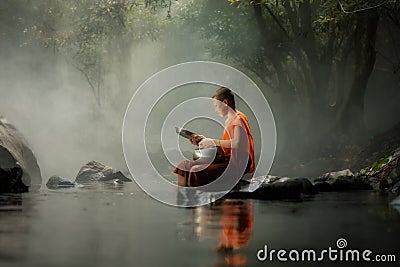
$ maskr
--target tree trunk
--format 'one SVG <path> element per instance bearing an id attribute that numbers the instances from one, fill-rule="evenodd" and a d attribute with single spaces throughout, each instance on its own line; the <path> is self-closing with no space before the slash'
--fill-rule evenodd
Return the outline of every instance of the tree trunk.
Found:
<path id="1" fill-rule="evenodd" d="M 346 134 L 356 135 L 363 132 L 366 128 L 364 118 L 364 99 L 367 87 L 367 84 L 373 70 L 375 64 L 376 56 L 375 46 L 376 42 L 377 29 L 379 21 L 379 15 L 376 9 L 374 9 L 368 12 L 357 13 L 356 29 L 354 43 L 355 58 L 354 67 L 354 74 L 352 83 L 343 109 L 339 117 L 339 125 Z"/>

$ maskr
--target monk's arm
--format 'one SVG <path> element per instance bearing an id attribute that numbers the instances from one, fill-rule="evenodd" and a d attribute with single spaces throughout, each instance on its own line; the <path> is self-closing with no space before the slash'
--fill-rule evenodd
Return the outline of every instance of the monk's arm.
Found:
<path id="1" fill-rule="evenodd" d="M 241 135 L 241 127 L 237 126 L 235 126 L 234 129 L 234 137 L 231 139 L 227 140 L 223 140 L 213 139 L 213 143 L 214 142 L 216 146 L 220 146 L 226 148 L 237 148 L 239 144 Z"/>

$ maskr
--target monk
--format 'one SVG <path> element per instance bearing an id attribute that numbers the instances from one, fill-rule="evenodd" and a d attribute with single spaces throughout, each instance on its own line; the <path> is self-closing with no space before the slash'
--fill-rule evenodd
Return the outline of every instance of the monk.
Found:
<path id="1" fill-rule="evenodd" d="M 243 113 L 236 109 L 234 96 L 230 89 L 221 86 L 213 96 L 213 103 L 216 113 L 222 117 L 227 117 L 225 124 L 225 129 L 221 139 L 212 139 L 201 136 L 191 139 L 192 144 L 197 145 L 201 148 L 220 147 L 224 153 L 224 157 L 221 161 L 205 165 L 199 161 L 189 160 L 184 160 L 173 170 L 178 176 L 178 185 L 184 187 L 196 187 L 208 184 L 218 179 L 224 172 L 227 168 L 229 163 L 234 169 L 237 165 L 237 171 L 244 170 L 245 173 L 253 173 L 255 168 L 254 149 L 254 143 L 249 123 L 247 118 Z M 240 178 L 244 173 L 236 173 L 239 177 L 234 177 L 231 179 Z M 245 166 L 245 168 L 241 168 L 238 166 Z M 246 158 L 246 162 L 242 161 Z"/>

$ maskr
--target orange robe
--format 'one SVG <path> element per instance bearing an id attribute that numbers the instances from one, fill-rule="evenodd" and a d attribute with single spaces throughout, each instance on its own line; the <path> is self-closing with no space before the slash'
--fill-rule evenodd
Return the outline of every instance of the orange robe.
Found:
<path id="1" fill-rule="evenodd" d="M 246 148 L 247 152 L 249 156 L 249 165 L 246 171 L 246 173 L 253 173 L 255 169 L 254 147 L 254 143 L 249 123 L 247 118 L 242 112 L 238 111 L 236 113 L 236 117 L 232 119 L 232 120 L 228 126 L 224 131 L 222 138 L 222 140 L 229 140 L 234 138 L 234 130 L 235 126 L 244 127 L 246 131 L 248 139 L 248 144 L 242 144 L 247 147 Z M 225 156 L 231 156 L 231 148 L 227 148 L 221 147 L 224 152 Z"/>
<path id="2" fill-rule="evenodd" d="M 222 148 L 225 155 L 225 160 L 211 164 L 207 167 L 199 163 L 192 160 L 183 160 L 173 171 L 173 172 L 183 177 L 184 181 L 179 181 L 182 186 L 186 186 L 195 187 L 205 185 L 214 181 L 220 177 L 228 166 L 230 157 L 233 164 L 239 165 L 239 162 L 235 162 L 235 158 L 232 154 L 232 148 Z M 247 117 L 241 112 L 237 111 L 235 116 L 231 121 L 224 131 L 222 138 L 222 140 L 229 140 L 234 138 L 234 130 L 236 126 L 240 127 L 247 132 L 248 142 L 243 142 L 244 148 L 248 154 L 248 161 L 245 173 L 253 173 L 255 168 L 254 149 L 254 143 Z"/>

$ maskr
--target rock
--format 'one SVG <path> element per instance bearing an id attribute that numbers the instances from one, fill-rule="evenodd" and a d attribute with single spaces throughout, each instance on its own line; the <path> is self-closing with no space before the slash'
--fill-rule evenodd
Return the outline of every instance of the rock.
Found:
<path id="1" fill-rule="evenodd" d="M 248 190 L 249 192 L 253 192 L 258 189 L 261 185 L 271 183 L 281 178 L 277 176 L 267 175 L 263 175 L 265 176 L 252 177 L 248 185 Z M 242 179 L 238 182 L 242 181 Z"/>
<path id="2" fill-rule="evenodd" d="M 352 171 L 348 169 L 343 170 L 334 172 L 330 172 L 326 173 L 319 177 L 314 180 L 314 182 L 326 181 L 327 182 L 332 181 L 340 177 L 353 177 L 354 175 Z"/>
<path id="3" fill-rule="evenodd" d="M 79 172 L 74 182 L 81 183 L 104 182 L 110 181 L 123 182 L 131 182 L 132 180 L 123 175 L 121 172 L 116 170 L 109 166 L 104 165 L 96 161 L 91 161 L 82 167 Z"/>
<path id="4" fill-rule="evenodd" d="M 398 197 L 392 201 L 391 204 L 392 205 L 396 208 L 396 209 L 400 214 L 400 197 Z"/>
<path id="5" fill-rule="evenodd" d="M 400 181 L 398 182 L 392 186 L 391 191 L 393 194 L 399 195 L 400 193 Z"/>
<path id="6" fill-rule="evenodd" d="M 372 186 L 373 190 L 379 190 L 380 188 L 380 183 L 379 179 L 378 179 L 375 177 L 367 177 L 365 178 L 367 183 Z"/>
<path id="7" fill-rule="evenodd" d="M 318 191 L 323 192 L 336 191 L 359 190 L 372 190 L 373 188 L 372 186 L 359 177 L 354 175 L 350 169 L 346 169 L 341 171 L 333 172 L 326 173 L 314 180 L 314 185 Z"/>
<path id="8" fill-rule="evenodd" d="M 396 158 L 400 157 L 400 147 L 398 147 L 393 153 L 393 157 L 398 157 Z"/>
<path id="9" fill-rule="evenodd" d="M 397 161 L 396 165 L 397 166 L 393 168 L 387 179 L 388 179 L 389 185 L 391 185 L 396 184 L 399 180 L 400 182 L 400 161 Z"/>
<path id="10" fill-rule="evenodd" d="M 40 187 L 42 181 L 40 169 L 34 154 L 21 134 L 13 125 L 7 122 L 4 118 L 0 116 L 0 192 L 27 192 L 29 187 Z"/>
<path id="11" fill-rule="evenodd" d="M 22 177 L 23 173 L 21 167 L 17 166 L 10 168 L 0 168 L 0 193 L 18 193 L 27 192 L 29 188 L 29 187 L 25 185 L 22 181 Z"/>
<path id="12" fill-rule="evenodd" d="M 366 183 L 360 179 L 356 177 L 348 176 L 342 176 L 335 179 L 330 183 L 332 187 L 332 191 L 337 191 L 358 190 L 372 190 L 373 188 L 372 186 Z"/>
<path id="13" fill-rule="evenodd" d="M 78 187 L 79 185 L 79 184 L 68 179 L 60 177 L 61 176 L 51 176 L 46 184 L 46 186 L 50 189 L 54 189 L 71 188 Z"/>
<path id="14" fill-rule="evenodd" d="M 370 166 L 360 170 L 358 175 L 365 182 L 374 188 L 374 190 L 379 190 L 385 192 L 391 192 L 396 194 L 400 193 L 399 187 L 400 177 L 400 147 L 388 156 L 387 155 L 374 163 Z"/>
<path id="15" fill-rule="evenodd" d="M 314 183 L 314 186 L 318 192 L 329 192 L 333 190 L 331 184 L 327 183 L 329 182 L 321 181 L 317 181 L 319 182 Z"/>
<path id="16" fill-rule="evenodd" d="M 300 198 L 302 194 L 316 194 L 317 191 L 312 184 L 307 178 L 293 178 L 285 177 L 281 178 L 274 176 L 268 175 L 253 178 L 249 184 L 242 187 L 240 190 L 231 192 L 226 195 L 227 198 L 242 198 L 265 199 L 294 199 Z"/>
<path id="17" fill-rule="evenodd" d="M 311 182 L 309 179 L 301 177 L 302 178 L 293 178 L 300 180 L 302 182 L 303 188 L 302 193 L 308 195 L 313 195 L 318 193 L 318 191 L 315 187 Z"/>
<path id="18" fill-rule="evenodd" d="M 303 190 L 303 185 L 302 181 L 295 179 L 286 178 L 282 178 L 270 184 L 263 184 L 259 189 L 254 192 L 255 194 L 254 198 L 265 199 L 271 199 L 292 198 L 299 198 Z"/>

